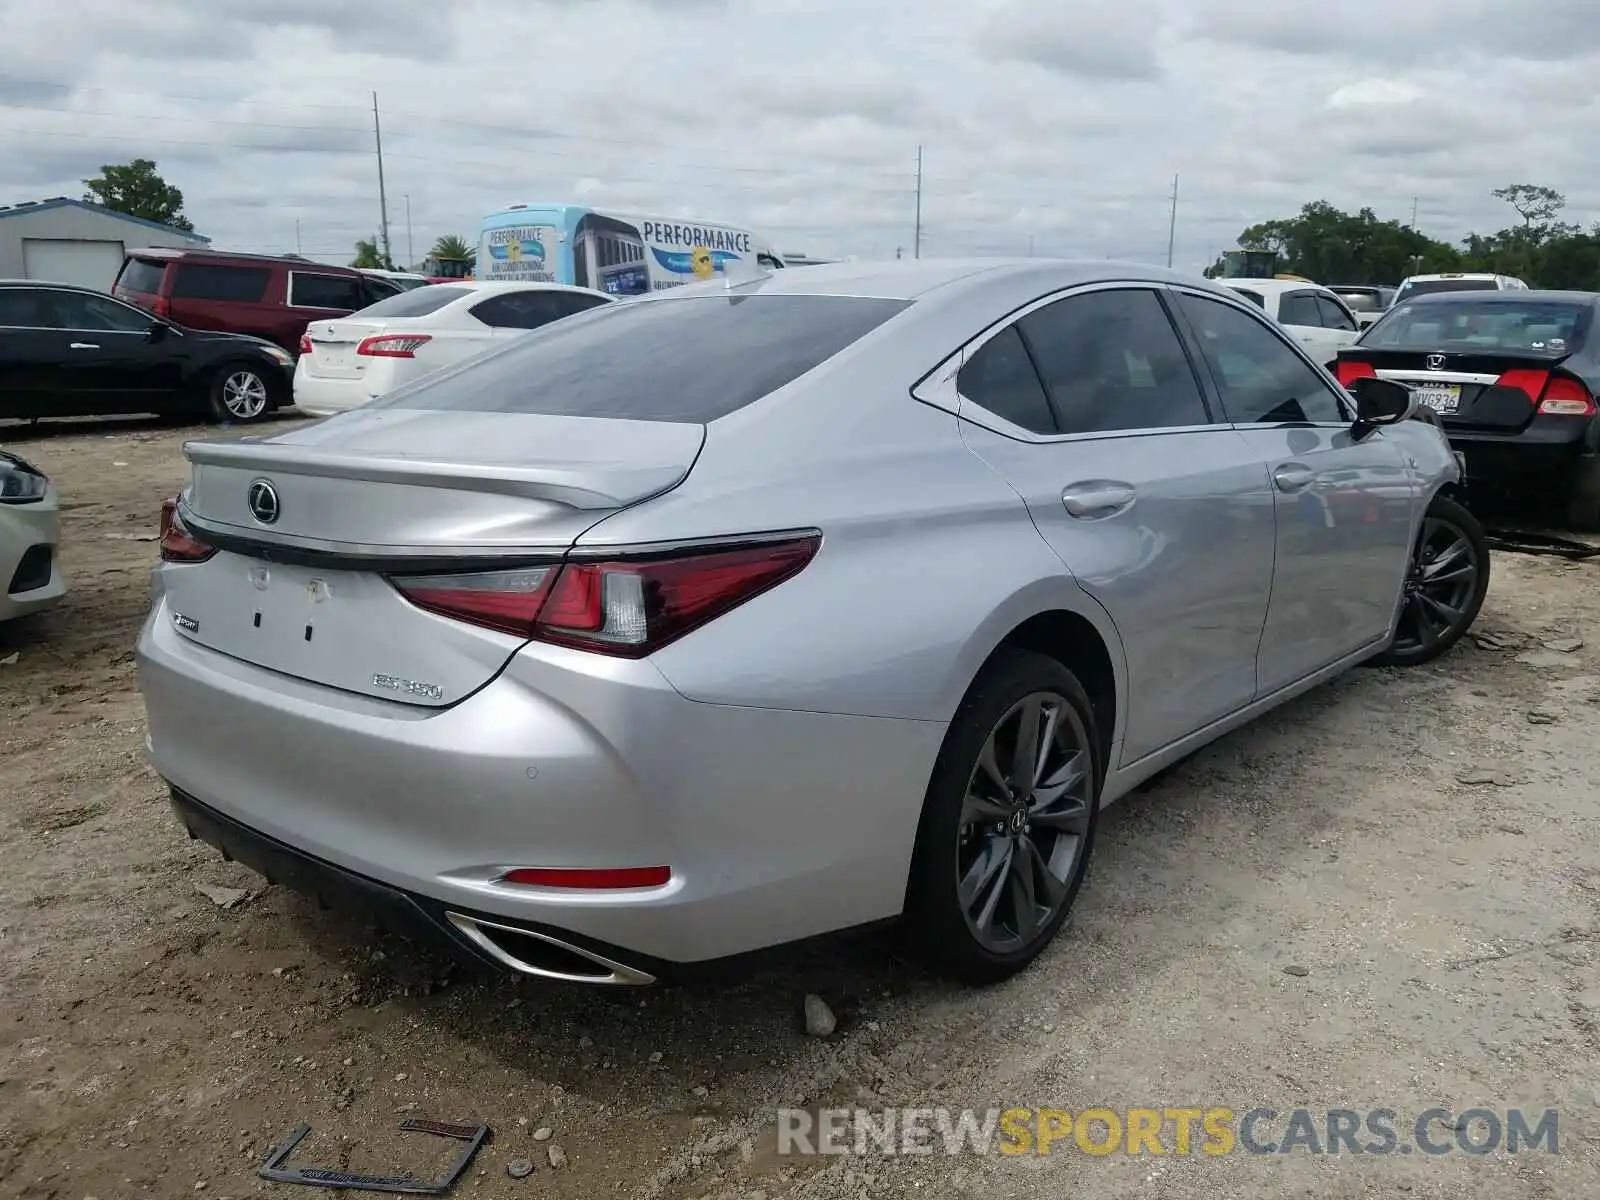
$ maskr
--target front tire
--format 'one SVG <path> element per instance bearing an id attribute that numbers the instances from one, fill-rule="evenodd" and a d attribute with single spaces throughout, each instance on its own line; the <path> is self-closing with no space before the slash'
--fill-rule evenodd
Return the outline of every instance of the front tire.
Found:
<path id="1" fill-rule="evenodd" d="M 1451 649 L 1472 625 L 1482 605 L 1490 580 L 1490 554 L 1481 524 L 1469 510 L 1453 499 L 1437 495 L 1428 506 L 1411 559 L 1396 634 L 1388 649 L 1370 661 L 1379 666 L 1411 666 L 1433 661 Z"/>
<path id="2" fill-rule="evenodd" d="M 1079 680 L 1056 659 L 1008 649 L 991 661 L 970 690 L 948 731 L 929 785 L 908 884 L 904 931 L 915 953 L 941 972 L 975 984 L 999 982 L 1026 968 L 1051 941 L 1066 918 L 1085 877 L 1096 830 L 1103 770 L 1093 707 Z"/>
<path id="3" fill-rule="evenodd" d="M 208 394 L 210 418 L 215 422 L 246 424 L 260 421 L 271 412 L 273 407 L 271 389 L 264 369 L 252 363 L 235 362 L 222 365 L 213 375 Z"/>

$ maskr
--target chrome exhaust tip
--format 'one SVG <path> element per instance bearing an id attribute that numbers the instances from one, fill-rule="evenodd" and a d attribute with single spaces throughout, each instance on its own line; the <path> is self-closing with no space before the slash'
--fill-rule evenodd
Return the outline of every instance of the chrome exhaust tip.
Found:
<path id="1" fill-rule="evenodd" d="M 554 981 L 605 986 L 647 986 L 656 983 L 655 976 L 542 932 L 447 911 L 445 915 L 453 927 L 480 950 L 505 967 L 517 973 Z"/>

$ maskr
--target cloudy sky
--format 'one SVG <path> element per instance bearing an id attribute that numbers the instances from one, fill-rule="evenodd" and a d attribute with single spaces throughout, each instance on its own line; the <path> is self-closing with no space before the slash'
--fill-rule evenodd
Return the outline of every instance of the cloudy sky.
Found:
<path id="1" fill-rule="evenodd" d="M 370 92 L 382 109 L 391 234 L 397 260 L 407 256 L 408 229 L 419 256 L 440 233 L 472 235 L 484 212 L 518 200 L 565 200 L 751 224 L 788 252 L 884 256 L 912 249 L 917 145 L 924 146 L 923 254 L 1034 253 L 1165 261 L 1172 177 L 1180 177 L 1175 265 L 1198 270 L 1251 222 L 1290 214 L 1314 198 L 1408 220 L 1441 238 L 1500 228 L 1515 216 L 1487 193 L 1506 182 L 1533 182 L 1565 191 L 1571 220 L 1600 220 L 1600 47 L 1595 0 L 1329 0 L 1313 6 L 1273 0 L 431 0 L 342 5 L 325 0 L 0 0 L 0 203 L 80 193 L 100 164 L 150 156 L 182 191 L 195 226 L 221 247 L 289 252 L 340 261 L 379 224 Z"/>

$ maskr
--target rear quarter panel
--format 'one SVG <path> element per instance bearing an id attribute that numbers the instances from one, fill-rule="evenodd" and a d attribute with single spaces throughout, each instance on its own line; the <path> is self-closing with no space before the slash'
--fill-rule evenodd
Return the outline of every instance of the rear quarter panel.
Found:
<path id="1" fill-rule="evenodd" d="M 987 655 L 1019 624 L 1038 613 L 1060 608 L 1083 615 L 1101 629 L 1120 672 L 1121 652 L 1105 615 L 1074 581 L 1037 532 L 1018 493 L 963 445 L 954 415 L 912 399 L 909 387 L 958 343 L 934 339 L 923 360 L 863 352 L 875 335 L 793 385 L 707 427 L 706 446 L 687 480 L 671 493 L 610 517 L 580 538 L 581 546 L 633 544 L 812 528 L 823 531 L 821 551 L 799 575 L 657 652 L 651 659 L 682 695 L 703 702 L 948 722 Z M 986 322 L 971 314 L 952 327 L 952 339 Z"/>

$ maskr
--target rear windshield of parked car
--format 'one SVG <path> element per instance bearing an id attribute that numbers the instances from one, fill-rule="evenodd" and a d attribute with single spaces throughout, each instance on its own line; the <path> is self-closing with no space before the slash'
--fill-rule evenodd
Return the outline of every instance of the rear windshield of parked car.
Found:
<path id="1" fill-rule="evenodd" d="M 361 310 L 359 315 L 363 317 L 382 317 L 386 318 L 415 317 L 431 314 L 454 300 L 473 293 L 473 289 L 450 285 L 426 285 L 392 295 Z"/>
<path id="2" fill-rule="evenodd" d="M 856 297 L 751 295 L 632 301 L 604 305 L 520 336 L 504 350 L 439 373 L 389 394 L 372 406 L 411 409 L 502 412 L 697 423 L 709 422 L 742 408 L 813 369 L 906 308 L 908 301 Z"/>
<path id="3" fill-rule="evenodd" d="M 1380 294 L 1374 290 L 1349 290 L 1333 289 L 1353 312 L 1374 312 L 1381 311 L 1383 307 Z"/>
<path id="4" fill-rule="evenodd" d="M 1444 292 L 1465 291 L 1493 291 L 1500 290 L 1495 280 L 1481 279 L 1443 279 L 1413 282 L 1405 284 L 1399 290 L 1397 300 L 1411 299 L 1417 296 Z"/>
<path id="5" fill-rule="evenodd" d="M 166 266 L 165 262 L 140 259 L 129 259 L 125 265 L 116 286 L 138 293 L 152 295 L 159 295 Z"/>
<path id="6" fill-rule="evenodd" d="M 1471 300 L 1406 303 L 1372 328 L 1362 340 L 1362 346 L 1396 349 L 1508 352 L 1539 355 L 1567 355 L 1577 350 L 1590 329 L 1594 308 L 1585 304 L 1484 298 Z"/>

